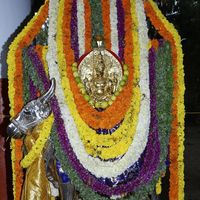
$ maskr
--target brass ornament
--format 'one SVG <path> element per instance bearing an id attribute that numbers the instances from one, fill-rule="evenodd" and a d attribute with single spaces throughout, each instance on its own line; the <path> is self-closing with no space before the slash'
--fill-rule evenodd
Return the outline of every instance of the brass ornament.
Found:
<path id="1" fill-rule="evenodd" d="M 92 104 L 96 107 L 106 108 L 107 107 L 109 102 L 111 102 L 115 93 L 117 92 L 123 77 L 123 73 L 122 66 L 119 60 L 114 55 L 103 47 L 103 41 L 101 40 L 97 40 L 97 48 L 95 48 L 88 54 L 82 59 L 78 66 L 78 74 L 86 92 L 86 93 L 89 97 L 91 104 Z"/>

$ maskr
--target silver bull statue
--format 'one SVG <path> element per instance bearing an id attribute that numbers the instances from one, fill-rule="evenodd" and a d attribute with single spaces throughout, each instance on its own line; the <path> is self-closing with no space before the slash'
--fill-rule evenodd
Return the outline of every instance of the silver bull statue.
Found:
<path id="1" fill-rule="evenodd" d="M 7 130 L 8 136 L 16 139 L 23 138 L 29 133 L 30 134 L 35 127 L 48 117 L 51 113 L 51 109 L 50 102 L 55 93 L 55 88 L 56 86 L 55 79 L 51 79 L 51 85 L 48 91 L 37 99 L 31 101 L 24 106 L 20 113 L 18 113 L 16 117 L 13 118 L 7 128 Z M 54 187 L 54 188 L 58 188 L 60 194 L 60 198 L 63 200 L 68 200 L 77 199 L 78 197 L 77 196 L 73 185 L 69 183 L 63 183 L 61 177 L 58 176 L 58 173 L 55 165 L 56 161 L 56 159 L 54 155 L 54 148 L 50 138 L 47 143 L 44 151 L 42 156 L 45 163 L 46 172 L 46 176 L 49 182 L 51 182 Z M 23 200 L 27 198 L 26 197 L 22 197 Z"/>
<path id="2" fill-rule="evenodd" d="M 9 137 L 18 138 L 20 138 L 26 135 L 28 130 L 31 130 L 49 116 L 51 112 L 50 101 L 53 96 L 54 96 L 55 90 L 55 79 L 51 79 L 51 86 L 47 92 L 37 99 L 33 100 L 26 104 L 18 115 L 12 119 L 11 123 L 9 124 L 7 128 L 7 132 Z"/>

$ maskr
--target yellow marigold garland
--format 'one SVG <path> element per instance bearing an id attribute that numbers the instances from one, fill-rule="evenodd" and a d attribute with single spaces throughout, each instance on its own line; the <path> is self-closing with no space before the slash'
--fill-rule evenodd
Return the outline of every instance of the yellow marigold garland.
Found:
<path id="1" fill-rule="evenodd" d="M 26 168 L 30 166 L 34 161 L 35 159 L 39 157 L 39 156 L 42 152 L 42 150 L 43 150 L 47 140 L 48 140 L 51 130 L 51 129 L 54 119 L 53 115 L 50 115 L 44 122 L 36 127 L 36 131 L 39 132 L 39 136 L 34 145 L 28 153 L 23 159 L 21 162 L 21 166 L 24 168 Z"/>
<path id="2" fill-rule="evenodd" d="M 46 57 L 48 49 L 48 47 L 46 46 L 42 48 L 42 57 L 44 62 L 43 62 L 46 74 L 48 74 L 48 65 L 46 61 Z"/>
<path id="3" fill-rule="evenodd" d="M 18 81 L 22 79 L 22 74 L 21 70 L 22 64 L 20 59 L 22 59 L 22 48 L 30 43 L 35 35 L 36 32 L 40 30 L 41 25 L 46 17 L 47 12 L 48 8 L 48 0 L 46 0 L 45 4 L 40 9 L 37 14 L 31 20 L 28 24 L 18 35 L 9 47 L 9 51 L 7 59 L 8 67 L 8 78 L 9 82 L 8 91 L 10 103 L 10 116 L 13 117 L 19 112 L 23 105 L 22 93 L 21 85 L 22 81 Z M 15 200 L 20 200 L 21 193 L 23 181 L 23 172 L 20 166 L 20 161 L 23 155 L 21 150 L 23 142 L 21 140 L 17 140 L 11 139 L 11 150 L 12 148 L 11 155 L 12 162 L 13 180 L 13 195 Z M 17 78 L 18 84 L 15 84 Z"/>
<path id="4" fill-rule="evenodd" d="M 95 156 L 98 154 L 98 156 L 104 159 L 112 158 L 120 156 L 126 152 L 133 139 L 133 136 L 135 132 L 138 119 L 138 115 L 140 106 L 140 91 L 138 86 L 133 87 L 133 95 L 132 100 L 131 107 L 127 113 L 123 122 L 119 129 L 115 131 L 112 135 L 99 135 L 93 130 L 88 127 L 84 122 L 79 115 L 75 104 L 73 99 L 73 95 L 70 89 L 69 81 L 65 73 L 66 66 L 64 57 L 63 52 L 63 29 L 62 31 L 64 5 L 60 5 L 61 10 L 58 16 L 58 31 L 57 35 L 58 55 L 58 60 L 59 68 L 62 80 L 62 86 L 65 92 L 66 101 L 69 106 L 70 111 L 75 121 L 81 138 L 85 146 L 86 151 L 91 155 Z M 135 70 L 134 79 L 134 84 L 139 77 L 139 54 L 138 33 L 136 28 L 134 28 L 132 34 L 133 34 L 135 50 L 136 49 L 138 50 L 133 53 Z M 135 26 L 138 24 L 136 15 L 133 13 L 134 17 L 133 18 Z M 103 148 L 103 146 L 111 147 L 109 148 Z M 90 142 L 88 145 L 88 140 Z M 100 154 L 97 152 L 102 152 Z M 118 151 L 115 150 L 118 149 Z"/>
<path id="5" fill-rule="evenodd" d="M 177 162 L 178 168 L 177 177 L 178 181 L 178 193 L 177 191 L 178 198 L 174 197 L 175 192 L 172 191 L 177 189 L 176 187 L 171 187 L 172 193 L 170 193 L 170 199 L 175 200 L 175 199 L 182 200 L 184 199 L 184 164 L 183 160 L 184 146 L 184 118 L 185 114 L 184 101 L 184 90 L 185 92 L 184 81 L 183 60 L 183 55 L 182 50 L 181 39 L 178 33 L 172 24 L 168 22 L 168 21 L 158 8 L 156 4 L 151 0 L 148 0 L 153 10 L 156 14 L 156 15 L 168 32 L 172 35 L 173 39 L 174 40 L 170 40 L 171 45 L 172 43 L 172 48 L 176 48 L 174 50 L 176 53 L 176 61 L 177 75 L 176 73 L 177 79 L 177 88 L 178 88 L 175 94 L 176 101 L 177 105 L 176 106 L 177 112 L 175 117 L 177 118 L 178 125 L 176 129 L 177 131 L 178 140 L 178 144 L 176 144 L 178 147 L 178 156 L 177 160 L 173 160 L 171 164 L 171 165 L 175 164 L 173 162 Z M 174 176 L 176 173 L 173 172 L 172 169 L 175 170 L 175 168 L 171 168 L 171 176 Z M 160 31 L 164 31 L 158 27 L 155 27 Z M 171 147 L 174 143 L 170 143 Z M 165 37 L 165 35 L 161 34 L 162 35 Z M 169 39 L 168 37 L 167 35 L 167 39 Z M 172 153 L 174 152 L 170 152 L 170 154 Z M 151 13 L 148 14 L 151 15 Z M 174 128 L 176 127 L 171 127 Z"/>

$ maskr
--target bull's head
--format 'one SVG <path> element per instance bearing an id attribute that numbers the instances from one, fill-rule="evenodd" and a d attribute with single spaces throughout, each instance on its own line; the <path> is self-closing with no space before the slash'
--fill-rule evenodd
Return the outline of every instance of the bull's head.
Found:
<path id="1" fill-rule="evenodd" d="M 50 115 L 51 111 L 50 103 L 50 99 L 54 96 L 55 90 L 55 79 L 51 79 L 51 86 L 48 91 L 37 99 L 31 101 L 25 105 L 21 111 L 16 117 L 12 119 L 11 123 L 9 124 L 7 128 L 8 136 L 11 137 L 16 138 L 20 138 L 25 135 L 26 135 L 27 131 L 32 129 Z"/>

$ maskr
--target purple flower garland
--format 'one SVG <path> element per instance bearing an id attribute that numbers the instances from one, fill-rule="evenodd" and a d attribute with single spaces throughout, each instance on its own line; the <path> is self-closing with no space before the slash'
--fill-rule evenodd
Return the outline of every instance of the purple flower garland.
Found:
<path id="1" fill-rule="evenodd" d="M 30 99 L 35 99 L 37 96 L 37 89 L 34 84 L 32 80 L 33 79 L 29 79 L 29 83 L 30 95 Z"/>
<path id="2" fill-rule="evenodd" d="M 64 122 L 62 118 L 61 119 L 61 114 L 56 97 L 53 98 L 52 103 L 52 109 L 54 114 L 56 126 L 60 143 L 64 151 L 66 156 L 69 160 L 73 168 L 74 168 L 81 179 L 97 192 L 109 196 L 132 192 L 138 187 L 142 184 L 147 183 L 150 181 L 154 174 L 159 162 L 160 146 L 158 136 L 158 125 L 156 113 L 156 107 L 155 84 L 155 60 L 151 56 L 150 63 L 150 81 L 151 101 L 150 105 L 151 109 L 151 116 L 150 131 L 147 144 L 144 161 L 141 170 L 136 178 L 125 184 L 117 186 L 114 188 L 108 186 L 103 183 L 94 176 L 89 173 L 82 165 L 77 158 L 71 146 L 64 126 Z M 42 63 L 33 48 L 29 48 L 28 55 L 32 61 L 35 67 L 39 77 L 43 82 L 46 91 L 50 87 L 49 81 L 45 73 Z"/>
<path id="3" fill-rule="evenodd" d="M 124 42 L 125 34 L 125 29 L 124 20 L 125 22 L 124 15 L 124 9 L 122 3 L 122 1 L 121 0 L 117 0 L 116 4 L 117 10 L 117 15 L 118 23 L 117 21 L 118 36 L 118 40 L 119 50 L 118 55 L 121 60 L 124 60 L 124 54 L 125 40 Z"/>
<path id="4" fill-rule="evenodd" d="M 77 17 L 77 0 L 73 0 L 72 6 L 71 17 L 70 30 L 71 28 L 71 47 L 74 51 L 75 60 L 78 61 L 79 57 L 80 57 L 79 52 L 79 48 L 78 33 Z"/>

